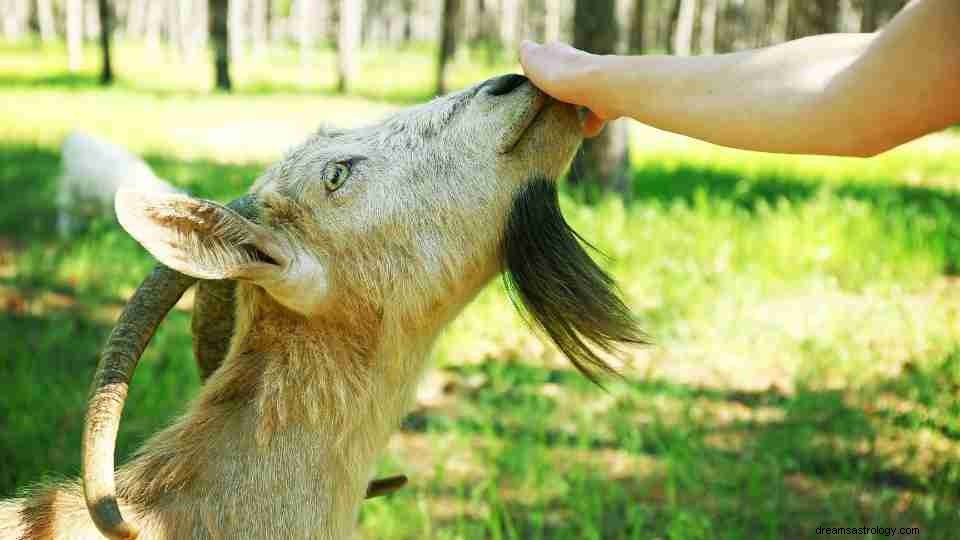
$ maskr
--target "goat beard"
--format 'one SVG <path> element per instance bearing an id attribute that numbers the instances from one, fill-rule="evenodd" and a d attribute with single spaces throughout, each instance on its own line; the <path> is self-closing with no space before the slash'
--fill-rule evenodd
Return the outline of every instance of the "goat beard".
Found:
<path id="1" fill-rule="evenodd" d="M 597 250 L 569 226 L 561 213 L 556 182 L 538 178 L 527 183 L 515 195 L 504 233 L 502 248 L 505 286 L 516 308 L 548 336 L 581 373 L 599 385 L 599 375 L 617 373 L 598 353 L 616 354 L 623 345 L 644 344 L 647 340 L 637 321 L 623 301 L 615 282 L 590 256 L 583 246 Z"/>

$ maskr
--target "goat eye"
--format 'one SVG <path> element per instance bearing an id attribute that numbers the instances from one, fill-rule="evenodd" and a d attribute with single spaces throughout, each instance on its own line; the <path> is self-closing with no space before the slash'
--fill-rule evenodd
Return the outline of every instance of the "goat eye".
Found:
<path id="1" fill-rule="evenodd" d="M 350 167 L 345 163 L 336 163 L 329 169 L 325 179 L 325 186 L 328 192 L 333 192 L 340 188 L 343 185 L 350 175 Z"/>

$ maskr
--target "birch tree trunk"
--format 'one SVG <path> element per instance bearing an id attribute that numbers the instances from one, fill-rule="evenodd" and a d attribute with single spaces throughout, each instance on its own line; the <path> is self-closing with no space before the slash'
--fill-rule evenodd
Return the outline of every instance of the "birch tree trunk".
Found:
<path id="1" fill-rule="evenodd" d="M 519 7 L 518 0 L 502 0 L 501 7 L 500 32 L 501 42 L 504 48 L 511 49 L 516 46 L 519 21 Z"/>
<path id="2" fill-rule="evenodd" d="M 696 15 L 696 0 L 679 0 L 679 7 L 677 13 L 676 27 L 673 33 L 672 40 L 672 50 L 675 55 L 684 56 L 689 56 L 692 51 L 692 47 L 695 13 Z"/>
<path id="3" fill-rule="evenodd" d="M 457 39 L 456 35 L 460 20 L 460 13 L 462 6 L 462 0 L 444 0 L 441 18 L 441 33 L 437 64 L 436 94 L 441 95 L 447 92 L 447 80 L 449 62 L 456 51 Z"/>
<path id="4" fill-rule="evenodd" d="M 114 80 L 114 75 L 111 60 L 111 53 L 110 48 L 113 29 L 113 9 L 108 0 L 98 0 L 100 23 L 100 41 L 102 62 L 100 76 L 100 84 L 106 86 L 111 85 Z"/>
<path id="5" fill-rule="evenodd" d="M 42 42 L 47 43 L 56 39 L 57 33 L 51 0 L 37 0 L 37 22 L 40 35 Z"/>
<path id="6" fill-rule="evenodd" d="M 73 72 L 77 71 L 82 67 L 83 61 L 83 0 L 66 0 L 66 28 L 69 70 Z"/>
<path id="7" fill-rule="evenodd" d="M 544 39 L 546 43 L 556 42 L 560 40 L 561 26 L 561 11 L 560 0 L 545 0 L 545 12 Z"/>
<path id="8" fill-rule="evenodd" d="M 267 33 L 270 5 L 268 0 L 252 0 L 251 9 L 251 30 L 254 54 L 261 56 L 265 53 L 268 40 Z"/>
<path id="9" fill-rule="evenodd" d="M 646 13 L 647 6 L 645 0 L 634 0 L 631 16 L 630 33 L 627 46 L 629 54 L 641 54 L 644 50 L 644 44 Z"/>
<path id="10" fill-rule="evenodd" d="M 716 37 L 716 29 L 718 10 L 718 0 L 701 0 L 699 47 L 699 54 L 713 54 L 715 51 Z"/>
<path id="11" fill-rule="evenodd" d="M 215 88 L 229 93 L 232 89 L 232 84 L 229 72 L 230 56 L 228 14 L 228 0 L 209 0 L 208 15 L 210 40 L 212 44 L 215 70 Z"/>
<path id="12" fill-rule="evenodd" d="M 340 0 L 338 36 L 337 42 L 338 50 L 338 92 L 347 93 L 353 89 L 357 68 L 357 60 L 361 29 L 362 11 L 361 0 Z"/>
<path id="13" fill-rule="evenodd" d="M 243 50 L 247 39 L 246 32 L 246 26 L 248 11 L 248 0 L 229 0 L 228 14 L 230 56 L 235 61 L 243 56 Z"/>
<path id="14" fill-rule="evenodd" d="M 570 181 L 575 184 L 592 183 L 605 190 L 613 190 L 625 195 L 629 194 L 629 163 L 627 126 L 622 119 L 608 124 L 601 134 L 585 141 L 571 168 Z M 574 39 L 573 46 L 596 54 L 611 54 L 615 52 L 619 38 L 619 27 L 616 17 L 616 0 L 576 0 L 574 20 Z"/>

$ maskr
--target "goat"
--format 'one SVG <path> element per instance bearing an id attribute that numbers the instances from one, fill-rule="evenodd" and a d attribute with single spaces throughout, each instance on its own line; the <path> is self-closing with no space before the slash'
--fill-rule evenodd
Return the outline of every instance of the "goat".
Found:
<path id="1" fill-rule="evenodd" d="M 555 180 L 565 170 L 581 141 L 580 119 L 574 107 L 550 99 L 520 76 L 510 74 L 399 113 L 376 126 L 347 131 L 321 130 L 258 178 L 246 196 L 226 206 L 182 195 L 120 191 L 115 205 L 120 224 L 161 262 L 135 292 L 110 335 L 93 382 L 84 431 L 82 482 L 39 489 L 29 498 L 0 503 L 0 538 L 155 538 L 351 538 L 359 509 L 375 459 L 410 405 L 429 350 L 439 331 L 496 275 L 503 272 L 515 299 L 581 371 L 592 378 L 610 369 L 597 351 L 645 341 L 635 319 L 616 293 L 613 281 L 591 260 L 561 215 Z M 113 456 L 119 420 L 133 369 L 159 323 L 184 291 L 197 280 L 232 280 L 235 319 L 229 349 L 181 418 L 145 442 L 130 462 L 114 473 Z"/>
<path id="2" fill-rule="evenodd" d="M 151 168 L 143 160 L 124 149 L 108 141 L 80 131 L 74 131 L 67 135 L 62 144 L 62 172 L 59 178 L 57 196 L 57 230 L 62 238 L 67 238 L 85 221 L 95 217 L 114 216 L 113 206 L 115 194 L 122 188 L 163 193 L 177 193 L 176 189 L 165 181 L 157 177 Z"/>

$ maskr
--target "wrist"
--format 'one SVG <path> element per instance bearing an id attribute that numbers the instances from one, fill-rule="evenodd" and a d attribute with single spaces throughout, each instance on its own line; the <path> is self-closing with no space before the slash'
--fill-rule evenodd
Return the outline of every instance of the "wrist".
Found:
<path id="1" fill-rule="evenodd" d="M 595 114 L 604 120 L 613 120 L 623 116 L 623 93 L 621 76 L 624 72 L 624 56 L 612 55 L 593 55 L 587 79 L 589 87 L 590 102 L 588 106 Z"/>

